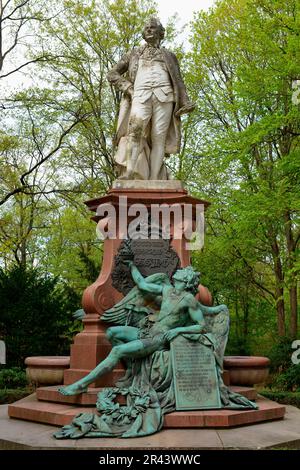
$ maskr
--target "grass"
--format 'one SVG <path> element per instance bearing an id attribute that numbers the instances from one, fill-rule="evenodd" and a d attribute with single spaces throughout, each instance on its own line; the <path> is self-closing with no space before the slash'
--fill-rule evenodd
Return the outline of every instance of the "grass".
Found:
<path id="1" fill-rule="evenodd" d="M 24 388 L 10 389 L 0 389 L 0 404 L 7 404 L 12 403 L 23 398 L 27 396 L 33 392 L 32 388 L 28 387 Z"/>
<path id="2" fill-rule="evenodd" d="M 277 402 L 281 404 L 291 405 L 300 408 L 300 392 L 289 392 L 273 390 L 269 390 L 263 389 L 264 390 L 259 390 L 259 394 L 260 394 L 269 399 Z"/>

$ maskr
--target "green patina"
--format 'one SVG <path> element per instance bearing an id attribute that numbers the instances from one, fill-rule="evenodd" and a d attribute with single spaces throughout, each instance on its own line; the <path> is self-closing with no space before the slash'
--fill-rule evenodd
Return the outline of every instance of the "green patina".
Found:
<path id="1" fill-rule="evenodd" d="M 175 389 L 178 396 L 177 382 L 169 343 L 179 336 L 181 345 L 185 341 L 188 349 L 190 342 L 201 344 L 201 348 L 208 348 L 206 359 L 213 356 L 213 366 L 204 375 L 205 364 L 199 360 L 197 367 L 191 362 L 191 374 L 203 374 L 202 401 L 195 405 L 197 409 L 212 408 L 257 408 L 256 404 L 239 395 L 232 392 L 224 385 L 221 374 L 224 354 L 229 330 L 229 312 L 225 305 L 210 307 L 200 304 L 195 298 L 200 275 L 190 266 L 176 271 L 171 282 L 167 275 L 159 273 L 144 278 L 131 261 L 125 261 L 131 267 L 131 273 L 136 285 L 118 304 L 105 312 L 101 319 L 116 325 L 108 328 L 107 335 L 113 347 L 107 358 L 85 377 L 71 385 L 61 388 L 60 392 L 65 395 L 75 395 L 85 392 L 89 384 L 114 368 L 121 359 L 126 363 L 127 369 L 125 376 L 114 388 L 105 389 L 98 395 L 97 408 L 98 413 L 81 413 L 75 417 L 70 425 L 64 427 L 55 434 L 55 438 L 69 438 L 111 436 L 130 437 L 149 435 L 161 429 L 164 415 L 176 409 Z M 208 395 L 203 394 L 203 389 L 210 390 L 216 400 L 210 404 Z M 126 405 L 119 404 L 116 400 L 119 394 L 126 396 Z M 196 390 L 190 390 L 195 395 Z"/>

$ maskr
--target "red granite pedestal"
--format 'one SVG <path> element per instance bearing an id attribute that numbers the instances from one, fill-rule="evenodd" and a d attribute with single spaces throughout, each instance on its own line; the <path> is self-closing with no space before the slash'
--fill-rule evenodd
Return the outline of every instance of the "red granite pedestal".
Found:
<path id="1" fill-rule="evenodd" d="M 64 372 L 64 384 L 69 384 L 81 378 L 96 366 L 99 362 L 105 358 L 110 350 L 110 345 L 105 335 L 106 324 L 101 323 L 101 314 L 106 310 L 116 304 L 124 296 L 113 287 L 111 275 L 114 265 L 114 258 L 124 237 L 119 221 L 124 211 L 129 209 L 135 204 L 140 203 L 144 204 L 150 212 L 153 204 L 179 205 L 183 212 L 185 204 L 190 204 L 193 208 L 193 219 L 196 219 L 196 206 L 201 204 L 206 208 L 210 203 L 189 196 L 186 190 L 182 189 L 160 189 L 111 189 L 106 196 L 91 200 L 86 203 L 90 210 L 96 214 L 93 218 L 97 223 L 101 222 L 105 227 L 106 215 L 97 215 L 97 210 L 100 205 L 108 204 L 114 208 L 116 216 L 116 238 L 104 240 L 102 269 L 97 280 L 84 291 L 82 303 L 86 315 L 83 321 L 85 329 L 75 337 L 74 343 L 71 348 L 71 358 L 70 369 Z M 171 244 L 178 256 L 182 267 L 190 265 L 190 255 L 186 247 L 186 241 L 184 236 L 180 239 L 171 238 Z M 125 373 L 121 363 L 113 372 L 100 379 L 93 385 L 94 387 L 113 386 L 117 379 Z M 170 217 L 170 229 L 171 237 L 174 232 L 174 217 Z M 134 218 L 128 217 L 128 223 Z M 127 205 L 127 209 L 123 206 L 125 201 Z"/>

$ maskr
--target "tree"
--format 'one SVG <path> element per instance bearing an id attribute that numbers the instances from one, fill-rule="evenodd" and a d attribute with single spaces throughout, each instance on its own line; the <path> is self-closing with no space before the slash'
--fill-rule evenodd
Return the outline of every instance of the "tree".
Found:
<path id="1" fill-rule="evenodd" d="M 81 202 L 77 207 L 69 205 L 61 208 L 57 203 L 57 210 L 52 213 L 48 221 L 49 226 L 41 263 L 45 270 L 62 279 L 81 296 L 84 289 L 96 279 L 99 273 L 102 259 L 102 244 L 96 235 L 96 225 L 94 221 L 89 220 L 89 215 Z"/>
<path id="2" fill-rule="evenodd" d="M 200 179 L 195 175 L 192 186 L 200 183 L 201 195 L 211 195 L 214 206 L 208 221 L 214 237 L 223 237 L 225 252 L 232 253 L 237 263 L 244 265 L 244 278 L 241 282 L 250 283 L 263 299 L 272 300 L 277 312 L 278 335 L 285 335 L 287 309 L 286 304 L 286 293 L 289 297 L 290 311 L 290 335 L 297 335 L 297 283 L 299 279 L 299 243 L 300 237 L 299 214 L 299 146 L 300 126 L 299 107 L 292 103 L 293 81 L 300 76 L 299 47 L 299 2 L 291 0 L 284 3 L 275 0 L 231 1 L 224 0 L 217 3 L 215 8 L 208 13 L 200 13 L 193 24 L 194 32 L 191 40 L 192 50 L 190 55 L 189 82 L 198 101 L 198 110 L 190 127 L 202 137 L 188 151 L 194 158 L 194 170 L 201 173 Z"/>
<path id="3" fill-rule="evenodd" d="M 107 72 L 124 51 L 139 43 L 145 18 L 156 12 L 156 4 L 151 0 L 145 2 L 133 0 L 129 2 L 122 0 L 99 2 L 88 0 L 83 4 L 69 0 L 44 5 L 44 15 L 48 19 L 35 25 L 33 44 L 29 47 L 32 59 L 38 59 L 34 70 L 34 78 L 38 77 L 42 87 L 31 87 L 8 98 L 3 101 L 6 121 L 13 120 L 18 128 L 22 119 L 27 121 L 27 137 L 31 141 L 34 154 L 34 158 L 30 160 L 25 157 L 25 165 L 22 172 L 17 171 L 14 186 L 8 191 L 3 190 L 0 204 L 4 204 L 16 194 L 42 191 L 32 185 L 32 177 L 36 170 L 42 171 L 54 162 L 58 175 L 67 172 L 78 191 L 84 186 L 86 194 L 105 193 L 115 177 L 113 155 L 115 150 L 114 141 L 120 98 L 120 94 L 110 87 L 106 79 Z M 58 192 L 65 190 L 65 180 L 61 187 L 42 189 L 45 191 L 54 190 Z M 171 22 L 167 29 L 170 38 L 174 34 L 174 29 Z M 39 57 L 46 57 L 45 61 L 38 62 Z"/>
<path id="4" fill-rule="evenodd" d="M 25 269 L 21 266 L 14 266 L 9 270 L 0 269 L 0 327 L 1 337 L 5 340 L 7 348 L 7 365 L 12 366 L 23 366 L 26 356 L 68 354 L 69 342 L 67 338 L 68 328 L 72 327 L 73 321 L 71 315 L 76 309 L 78 305 L 78 298 L 70 289 L 59 283 L 57 278 L 40 274 L 37 269 Z"/>

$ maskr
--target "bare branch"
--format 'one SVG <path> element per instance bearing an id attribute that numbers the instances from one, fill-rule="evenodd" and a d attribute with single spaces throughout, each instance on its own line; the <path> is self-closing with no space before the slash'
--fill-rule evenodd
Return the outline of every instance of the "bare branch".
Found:
<path id="1" fill-rule="evenodd" d="M 3 13 L 4 11 L 9 4 L 9 2 L 10 4 L 12 0 L 7 0 L 7 2 L 3 5 L 2 10 Z"/>
<path id="2" fill-rule="evenodd" d="M 41 57 L 28 61 L 15 69 L 12 70 L 5 74 L 1 75 L 0 74 L 0 79 L 3 78 L 4 78 L 20 70 L 24 67 L 32 63 L 41 62 L 48 60 L 46 59 L 48 58 L 41 56 L 43 57 Z M 1 67 L 0 69 L 1 71 Z"/>
<path id="3" fill-rule="evenodd" d="M 38 191 L 28 192 L 25 190 L 21 192 L 26 195 L 30 195 L 34 196 L 39 195 L 60 194 L 70 194 L 68 193 L 77 194 L 83 194 L 86 192 L 82 190 L 70 189 L 53 189 L 49 190 L 42 190 Z"/>
<path id="4" fill-rule="evenodd" d="M 23 3 L 20 4 L 15 7 L 7 16 L 2 18 L 2 21 L 4 21 L 11 18 L 11 16 L 13 16 L 15 12 L 19 10 L 24 6 L 29 3 L 30 0 L 24 0 Z M 4 6 L 3 11 L 4 9 L 8 3 L 7 1 L 7 4 Z"/>
<path id="5" fill-rule="evenodd" d="M 2 205 L 9 199 L 13 196 L 17 194 L 22 193 L 24 191 L 25 187 L 27 188 L 30 186 L 22 186 L 24 187 L 20 187 L 16 188 L 12 191 L 8 193 L 7 194 L 0 202 L 0 205 Z"/>
<path id="6" fill-rule="evenodd" d="M 48 160 L 61 148 L 63 140 L 72 130 L 76 125 L 84 119 L 84 117 L 80 117 L 75 121 L 66 129 L 62 132 L 60 136 L 57 144 L 54 149 L 53 149 L 28 170 L 20 176 L 20 180 L 21 186 L 18 187 L 6 194 L 4 198 L 0 202 L 0 206 L 6 202 L 13 196 L 17 194 L 25 192 L 33 186 L 27 183 L 25 179 L 44 163 Z M 32 191 L 29 192 L 32 194 Z"/>
<path id="7" fill-rule="evenodd" d="M 14 39 L 12 45 L 3 53 L 2 54 L 2 62 L 3 62 L 8 54 L 17 46 L 19 37 L 19 33 L 24 23 L 22 18 L 14 34 Z"/>
<path id="8" fill-rule="evenodd" d="M 25 186 L 26 185 L 25 178 L 29 175 L 37 168 L 40 166 L 56 153 L 61 147 L 61 145 L 65 136 L 69 134 L 72 129 L 81 121 L 77 119 L 74 123 L 65 130 L 64 130 L 60 136 L 58 143 L 54 149 L 48 154 L 45 156 L 39 161 L 31 168 L 20 177 L 20 181 L 23 186 Z"/>

